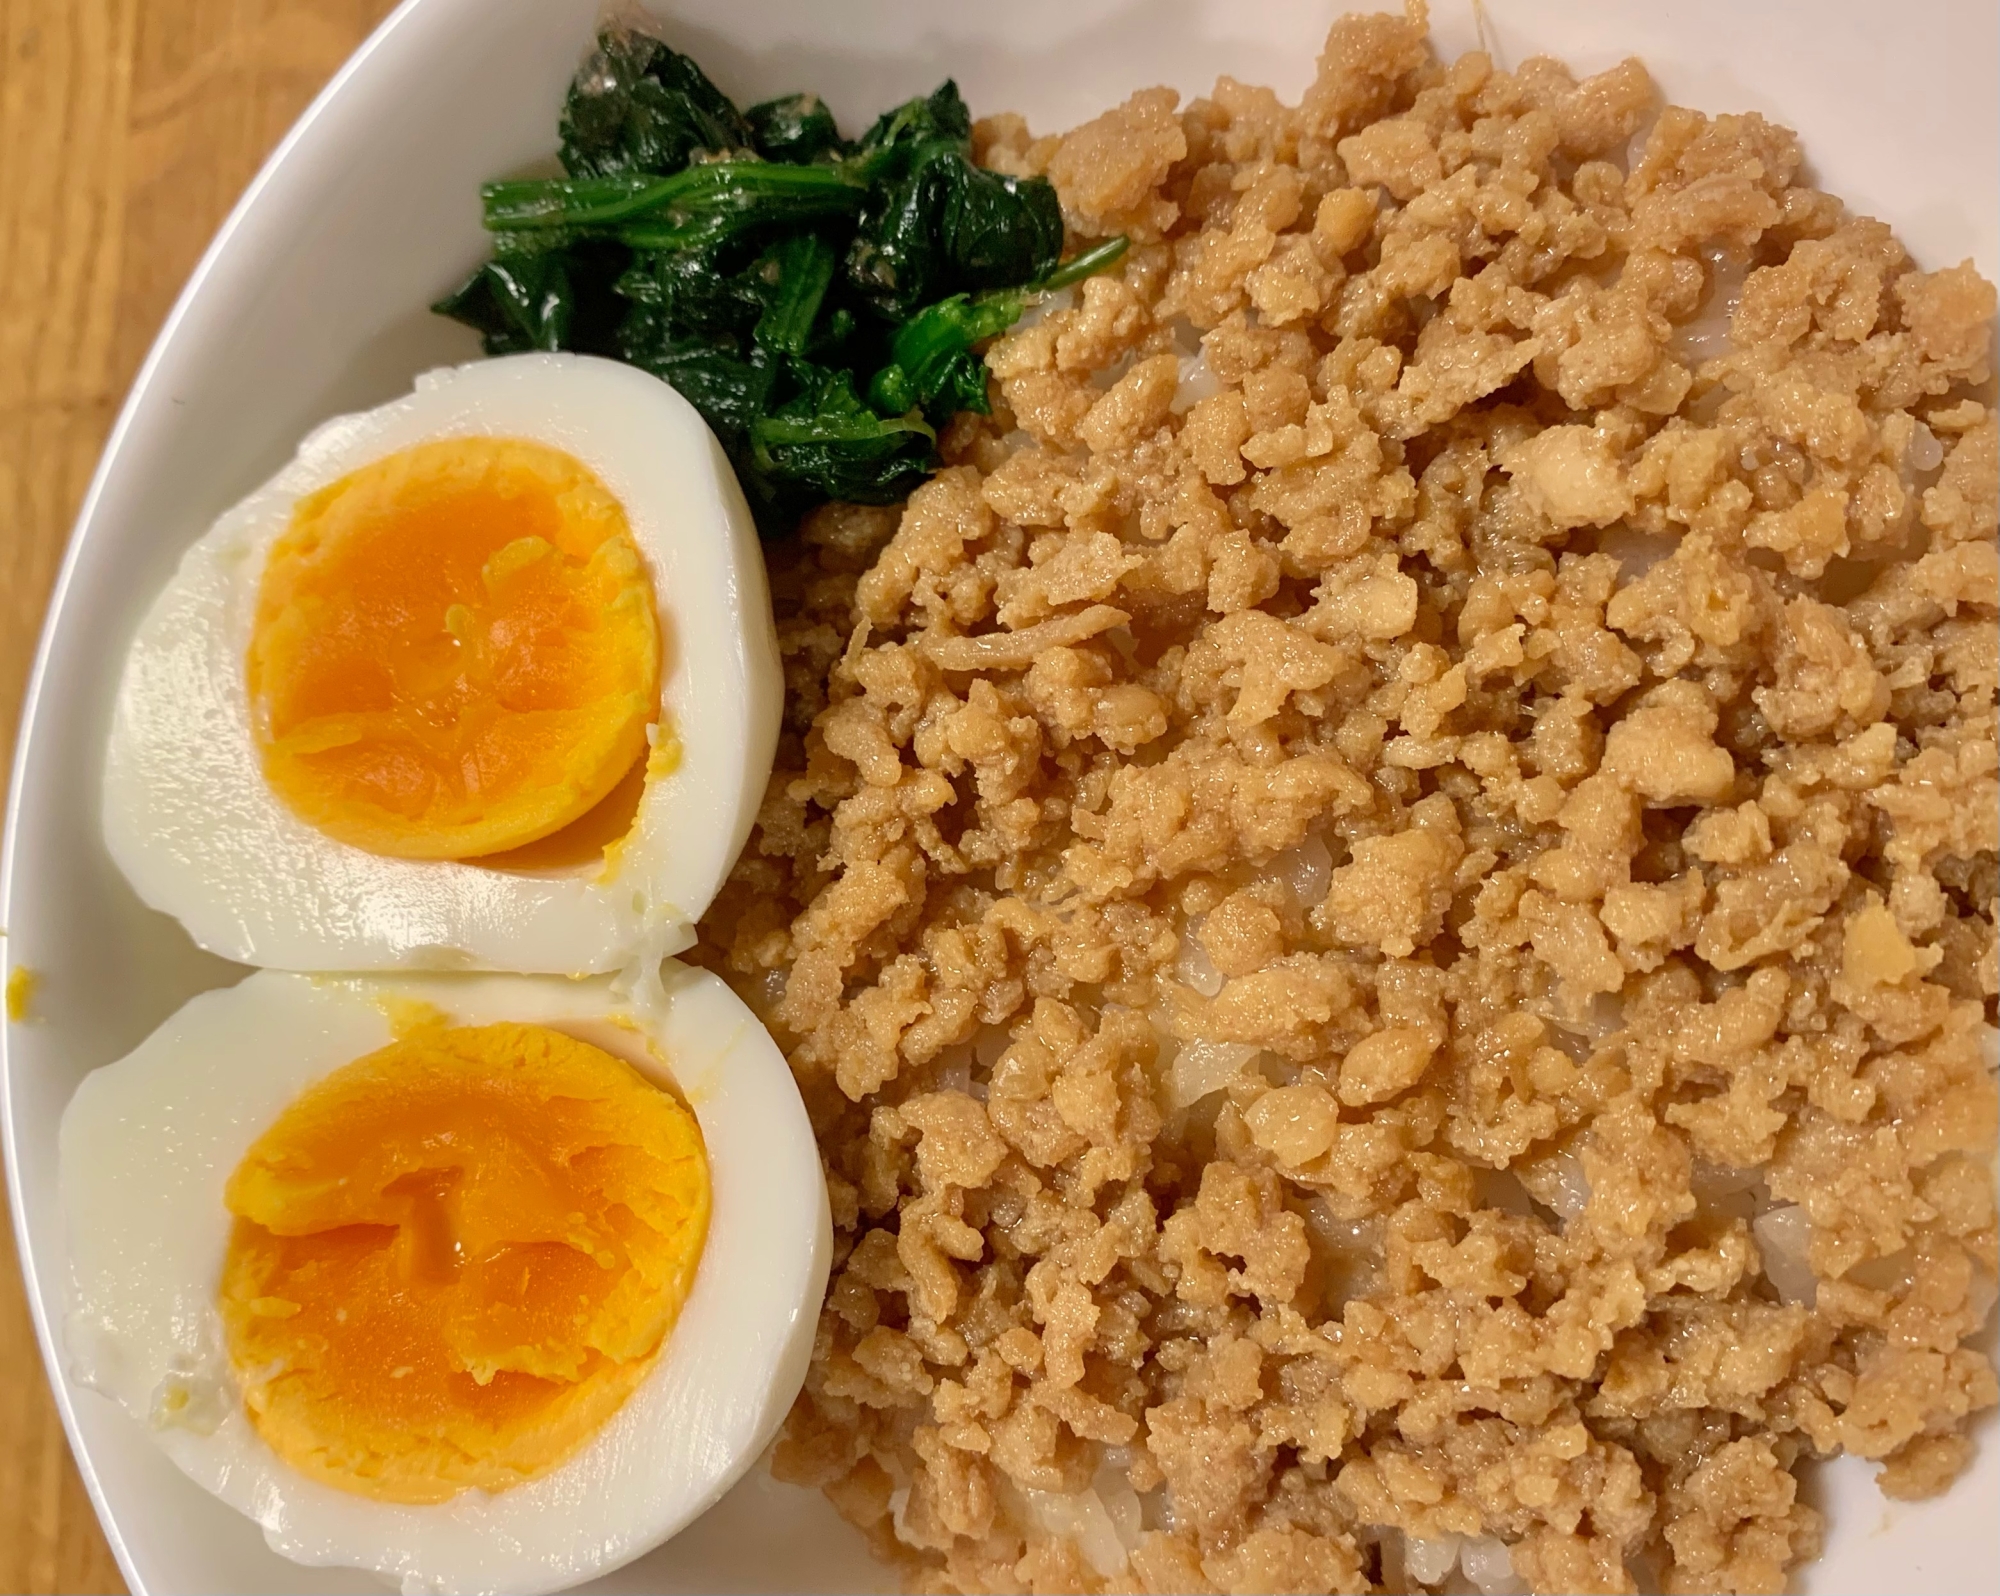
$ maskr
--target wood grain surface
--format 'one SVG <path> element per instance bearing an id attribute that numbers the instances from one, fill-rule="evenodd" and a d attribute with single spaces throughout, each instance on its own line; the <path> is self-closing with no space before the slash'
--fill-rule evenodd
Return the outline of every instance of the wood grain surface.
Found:
<path id="1" fill-rule="evenodd" d="M 230 205 L 313 94 L 390 8 L 393 0 L 0 0 L 0 371 L 0 748 L 9 758 L 40 619 L 71 523 L 118 405 L 174 297 Z M 123 1589 L 67 1450 L 26 1313 L 10 1237 L 0 1244 L 0 1593 L 94 1593 Z"/>

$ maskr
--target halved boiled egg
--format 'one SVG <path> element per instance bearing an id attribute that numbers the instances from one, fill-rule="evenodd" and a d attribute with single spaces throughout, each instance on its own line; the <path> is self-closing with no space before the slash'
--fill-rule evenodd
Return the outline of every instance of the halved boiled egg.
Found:
<path id="1" fill-rule="evenodd" d="M 128 1057 L 85 1078 L 62 1120 L 59 1175 L 72 1269 L 65 1341 L 74 1377 L 118 1401 L 193 1479 L 258 1522 L 274 1549 L 300 1562 L 365 1567 L 417 1591 L 550 1591 L 619 1565 L 675 1533 L 720 1496 L 770 1441 L 803 1380 L 830 1261 L 828 1202 L 810 1127 L 784 1058 L 744 1006 L 716 977 L 669 962 L 659 995 L 635 1007 L 607 981 L 489 975 L 328 978 L 265 971 L 191 1001 Z"/>
<path id="2" fill-rule="evenodd" d="M 320 427 L 280 474 L 225 515 L 191 548 L 146 618 L 125 662 L 107 760 L 103 818 L 109 850 L 146 902 L 179 918 L 203 947 L 241 961 L 283 969 L 482 968 L 572 974 L 612 970 L 683 948 L 746 838 L 769 773 L 783 690 L 760 550 L 731 469 L 699 416 L 670 386 L 632 367 L 588 357 L 533 353 L 430 373 L 407 398 Z"/>

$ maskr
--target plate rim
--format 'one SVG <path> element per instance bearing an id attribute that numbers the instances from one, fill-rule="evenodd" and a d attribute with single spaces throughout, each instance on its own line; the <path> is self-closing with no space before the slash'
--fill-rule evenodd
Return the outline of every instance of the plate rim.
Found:
<path id="1" fill-rule="evenodd" d="M 400 0 L 320 89 L 257 170 L 208 243 L 161 323 L 121 402 L 73 519 L 49 594 L 22 698 L 4 813 L 0 818 L 0 983 L 13 968 L 13 939 L 4 934 L 13 918 L 20 817 L 37 747 L 47 736 L 44 698 L 57 632 L 69 617 L 107 490 L 144 424 L 146 410 L 208 293 L 244 234 L 260 225 L 259 214 L 285 171 L 326 134 L 330 114 L 354 82 L 374 69 L 393 35 L 398 41 L 420 19 L 450 28 L 481 16 L 482 0 Z M 0 1023 L 0 1161 L 6 1164 L 6 1187 L 27 1308 L 68 1447 L 118 1567 L 134 1596 L 146 1596 L 151 1587 L 139 1578 L 122 1526 L 109 1508 L 94 1461 L 82 1438 L 60 1344 L 59 1318 L 52 1318 L 38 1283 L 38 1252 L 31 1239 L 17 1143 L 9 1027 Z M 1348 11 L 1393 10 L 1397 0 L 1327 0 L 1328 19 Z M 1943 14 L 1986 15 L 1978 0 L 1926 0 Z M 1996 1415 L 1988 1413 L 1982 1445 L 1991 1448 Z M 1440 32 L 1444 6 L 1433 0 L 1433 36 Z M 1968 201 L 1968 208 L 1992 202 L 1990 195 Z M 1931 270 L 1948 262 L 1923 261 Z"/>

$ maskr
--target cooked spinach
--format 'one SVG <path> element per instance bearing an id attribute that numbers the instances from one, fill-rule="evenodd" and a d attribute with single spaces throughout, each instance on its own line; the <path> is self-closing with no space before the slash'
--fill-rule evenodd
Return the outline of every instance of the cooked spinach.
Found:
<path id="1" fill-rule="evenodd" d="M 1121 235 L 1083 253 L 1025 288 L 994 290 L 977 295 L 957 294 L 924 307 L 897 328 L 890 341 L 890 362 L 876 373 L 868 390 L 871 403 L 886 414 L 917 406 L 939 424 L 958 411 L 989 412 L 985 367 L 974 346 L 1011 326 L 1022 314 L 1030 294 L 1062 289 L 1114 263 L 1125 251 L 1128 241 Z"/>
<path id="2" fill-rule="evenodd" d="M 935 469 L 935 432 L 918 414 L 883 417 L 860 399 L 851 372 L 798 364 L 792 372 L 798 391 L 782 405 L 750 424 L 752 458 L 759 475 L 777 483 L 811 483 L 818 498 L 836 498 L 858 503 L 888 503 L 908 493 Z"/>
<path id="3" fill-rule="evenodd" d="M 802 163 L 840 155 L 842 143 L 833 114 L 814 93 L 798 93 L 759 103 L 745 113 L 755 147 L 767 160 Z"/>
<path id="4" fill-rule="evenodd" d="M 739 110 L 690 59 L 646 33 L 607 26 L 570 88 L 560 121 L 562 178 L 490 182 L 481 193 L 494 256 L 435 309 L 478 329 L 489 354 L 558 349 L 611 355 L 668 380 L 699 410 L 728 453 L 766 535 L 788 533 L 801 513 L 830 498 L 882 504 L 902 496 L 937 468 L 936 433 L 959 410 L 987 411 L 986 371 L 976 347 L 1015 323 L 1033 296 L 1109 266 L 1126 246 L 1117 238 L 1062 263 L 1063 221 L 1050 184 L 986 171 L 971 160 L 971 118 L 954 82 L 884 113 L 858 140 L 846 140 L 817 96 L 798 93 Z"/>
<path id="5" fill-rule="evenodd" d="M 492 232 L 520 242 L 545 233 L 555 242 L 591 237 L 613 237 L 633 247 L 661 251 L 702 250 L 740 234 L 858 213 L 869 195 L 863 182 L 839 166 L 792 166 L 750 158 L 705 163 L 663 178 L 637 173 L 573 180 L 516 181 L 488 184 L 483 194 L 485 226 Z"/>
<path id="6" fill-rule="evenodd" d="M 564 350 L 611 355 L 617 351 L 618 330 L 630 308 L 619 287 L 630 253 L 615 242 L 585 240 L 565 249 L 502 249 L 447 299 L 432 308 L 480 330 L 487 354 Z"/>
<path id="7" fill-rule="evenodd" d="M 627 172 L 661 174 L 681 170 L 696 153 L 748 148 L 753 142 L 752 129 L 740 111 L 691 60 L 644 32 L 612 27 L 602 31 L 594 51 L 574 77 L 560 121 L 561 157 L 565 170 L 575 177 L 595 177 Z"/>
<path id="8" fill-rule="evenodd" d="M 856 142 L 855 151 L 884 169 L 894 165 L 899 153 L 913 151 L 931 143 L 944 142 L 970 147 L 971 115 L 954 81 L 949 79 L 929 96 L 913 99 L 885 113 Z"/>
<path id="9" fill-rule="evenodd" d="M 849 276 L 884 316 L 898 320 L 945 293 L 1026 284 L 1054 269 L 1063 243 L 1063 222 L 1053 190 L 1045 180 L 1021 180 L 976 168 L 954 144 L 938 141 L 921 146 L 903 177 L 876 190 L 863 214 L 848 260 Z"/>
<path id="10" fill-rule="evenodd" d="M 819 234 L 801 233 L 788 236 L 760 259 L 758 275 L 768 286 L 769 293 L 752 335 L 759 346 L 774 352 L 801 358 L 806 356 L 823 301 L 832 282 L 837 265 L 834 247 Z"/>

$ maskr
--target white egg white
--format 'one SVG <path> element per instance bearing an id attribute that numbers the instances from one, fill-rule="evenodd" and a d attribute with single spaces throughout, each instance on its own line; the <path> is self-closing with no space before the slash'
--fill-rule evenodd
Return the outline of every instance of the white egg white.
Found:
<path id="1" fill-rule="evenodd" d="M 106 767 L 102 816 L 109 851 L 145 902 L 178 918 L 202 947 L 240 962 L 291 970 L 478 969 L 581 974 L 619 969 L 683 949 L 746 839 L 769 776 L 782 701 L 782 678 L 758 539 L 728 462 L 698 414 L 673 388 L 638 369 L 594 357 L 529 353 L 429 373 L 406 398 L 319 427 L 278 475 L 228 512 L 189 551 L 143 622 L 123 668 Z M 300 498 L 389 453 L 435 439 L 477 435 L 526 438 L 567 451 L 590 467 L 621 502 L 654 585 L 663 639 L 662 720 L 680 744 L 679 768 L 651 780 L 617 859 L 538 873 L 511 873 L 464 862 L 380 857 L 335 840 L 294 815 L 266 785 L 252 735 L 245 666 L 265 558 Z"/>
<path id="2" fill-rule="evenodd" d="M 266 971 L 190 1001 L 129 1056 L 86 1077 L 63 1116 L 59 1170 L 72 1284 L 63 1335 L 72 1378 L 117 1401 L 192 1479 L 260 1524 L 273 1549 L 300 1563 L 372 1569 L 410 1592 L 548 1592 L 622 1565 L 677 1532 L 722 1495 L 768 1445 L 803 1381 L 829 1269 L 830 1229 L 825 1186 L 810 1126 L 787 1065 L 766 1031 L 717 977 L 669 961 L 655 1002 L 637 1009 L 606 981 L 490 975 L 329 978 Z M 295 1474 L 253 1431 L 229 1368 L 216 1301 L 230 1225 L 223 1188 L 251 1144 L 310 1082 L 388 1043 L 411 1002 L 433 1006 L 459 1025 L 509 1020 L 550 1025 L 608 1049 L 678 1090 L 698 1118 L 709 1158 L 714 1210 L 695 1284 L 654 1370 L 584 1450 L 542 1478 L 497 1495 L 471 1490 L 440 1506 L 394 1505 L 339 1491 Z"/>

